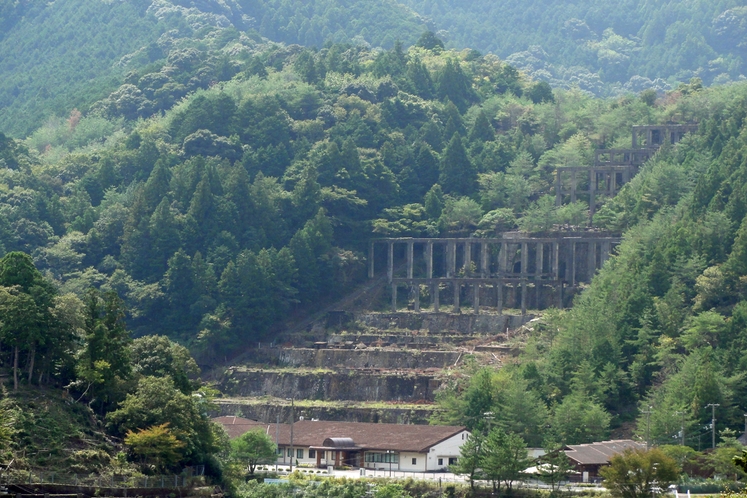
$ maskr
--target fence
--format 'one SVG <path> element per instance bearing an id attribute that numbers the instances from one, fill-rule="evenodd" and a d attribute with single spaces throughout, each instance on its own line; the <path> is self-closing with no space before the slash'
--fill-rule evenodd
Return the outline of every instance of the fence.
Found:
<path id="1" fill-rule="evenodd" d="M 2 484 L 9 485 L 40 485 L 44 484 L 65 485 L 80 487 L 109 488 L 159 488 L 163 489 L 188 487 L 192 486 L 201 474 L 196 474 L 192 472 L 184 472 L 180 474 L 148 476 L 105 475 L 61 474 L 56 472 L 38 471 L 18 471 L 5 472 L 2 478 Z"/>

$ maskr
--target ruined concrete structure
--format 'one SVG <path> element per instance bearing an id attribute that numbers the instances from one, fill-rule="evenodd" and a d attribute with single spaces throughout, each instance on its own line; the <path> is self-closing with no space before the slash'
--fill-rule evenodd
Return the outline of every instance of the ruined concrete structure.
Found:
<path id="1" fill-rule="evenodd" d="M 590 217 L 593 216 L 603 199 L 615 196 L 623 185 L 629 182 L 631 178 L 637 174 L 640 167 L 651 158 L 664 143 L 675 144 L 682 140 L 686 134 L 696 132 L 698 128 L 697 124 L 667 124 L 663 125 L 644 125 L 632 127 L 632 149 L 602 149 L 595 151 L 594 165 L 590 167 L 571 166 L 557 168 L 555 186 L 557 207 L 567 201 L 574 202 L 581 198 L 588 199 Z"/>
<path id="2" fill-rule="evenodd" d="M 442 303 L 442 293 L 450 294 L 450 303 L 454 312 L 459 312 L 464 291 L 471 290 L 470 298 L 476 314 L 480 312 L 481 305 L 495 307 L 500 314 L 504 307 L 519 308 L 524 315 L 528 307 L 543 309 L 551 306 L 564 307 L 566 300 L 564 290 L 588 282 L 609 257 L 612 250 L 620 241 L 620 237 L 598 232 L 563 232 L 537 237 L 531 237 L 518 232 L 507 232 L 500 238 L 483 239 L 479 238 L 392 238 L 371 240 L 369 251 L 369 278 L 375 278 L 377 253 L 376 248 L 382 246 L 386 248 L 386 265 L 388 281 L 391 286 L 392 311 L 398 309 L 398 292 L 402 286 L 409 291 L 413 310 L 420 311 L 421 291 L 430 300 L 429 304 L 437 313 Z M 395 273 L 395 258 L 404 260 L 403 271 Z"/>

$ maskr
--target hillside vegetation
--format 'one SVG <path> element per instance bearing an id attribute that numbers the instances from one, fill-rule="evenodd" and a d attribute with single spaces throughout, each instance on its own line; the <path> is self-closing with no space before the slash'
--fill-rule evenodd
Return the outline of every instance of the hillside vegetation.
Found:
<path id="1" fill-rule="evenodd" d="M 429 29 L 438 33 L 449 48 L 495 54 L 537 79 L 546 81 L 559 88 L 577 87 L 597 95 L 616 95 L 648 89 L 668 90 L 697 76 L 707 84 L 743 79 L 747 11 L 743 0 L 671 2 L 541 2 L 457 2 L 449 0 L 410 0 L 401 3 L 387 0 L 341 2 L 330 0 L 310 2 L 263 0 L 140 0 L 129 2 L 74 0 L 63 2 L 34 2 L 27 0 L 1 0 L 0 5 L 0 69 L 5 77 L 0 82 L 0 131 L 22 139 L 52 115 L 62 116 L 75 107 L 85 112 L 89 106 L 126 81 L 130 81 L 149 64 L 157 68 L 178 66 L 171 55 L 174 49 L 212 50 L 215 55 L 231 53 L 227 42 L 240 37 L 246 43 L 278 42 L 320 48 L 336 42 L 390 50 L 399 39 L 407 48 L 416 43 L 421 34 Z M 188 91 L 232 77 L 221 72 L 201 75 L 200 81 L 180 82 Z M 253 54 L 263 50 L 248 44 Z"/>
<path id="2" fill-rule="evenodd" d="M 585 0 L 574 2 L 552 0 L 492 2 L 488 0 L 465 2 L 457 0 L 405 0 L 405 4 L 431 21 L 437 30 L 443 30 L 448 39 L 448 46 L 474 48 L 484 52 L 492 52 L 536 77 L 550 82 L 555 86 L 577 85 L 598 95 L 618 91 L 622 83 L 627 91 L 640 91 L 648 87 L 666 88 L 666 82 L 656 79 L 686 81 L 693 77 L 699 77 L 709 84 L 716 81 L 722 83 L 744 77 L 747 48 L 744 42 L 747 8 L 742 0 L 668 2 L 631 0 L 619 1 L 597 1 Z"/>
<path id="3" fill-rule="evenodd" d="M 656 442 L 672 441 L 683 422 L 692 445 L 710 417 L 704 406 L 719 403 L 718 429 L 739 424 L 747 392 L 744 380 L 747 258 L 746 82 L 706 88 L 696 79 L 664 94 L 648 91 L 603 100 L 577 88 L 553 91 L 547 83 L 529 79 L 503 60 L 471 50 L 448 50 L 433 32 L 420 35 L 409 49 L 396 42 L 387 50 L 370 49 L 365 44 L 331 43 L 319 50 L 273 43 L 242 30 L 251 24 L 250 5 L 221 2 L 209 13 L 165 2 L 157 4 L 105 4 L 142 16 L 144 29 L 174 28 L 159 34 L 158 50 L 137 52 L 120 80 L 91 84 L 79 110 L 72 89 L 60 103 L 60 112 L 21 141 L 0 135 L 0 254 L 30 278 L 1 280 L 3 365 L 16 364 L 13 382 L 72 387 L 109 425 L 112 435 L 153 428 L 165 421 L 138 410 L 137 398 L 148 398 L 155 412 L 163 396 L 172 396 L 187 413 L 201 413 L 188 354 L 175 345 L 183 375 L 165 382 L 137 369 L 125 324 L 138 337 L 164 334 L 186 346 L 202 365 L 214 365 L 252 342 L 269 340 L 283 319 L 308 312 L 345 294 L 364 277 L 366 241 L 375 236 L 490 236 L 513 228 L 532 233 L 587 225 L 588 207 L 583 202 L 554 206 L 554 169 L 564 165 L 591 166 L 594 148 L 629 148 L 631 124 L 700 122 L 700 131 L 673 147 L 665 146 L 620 193 L 595 214 L 594 226 L 625 233 L 623 244 L 569 311 L 549 312 L 528 337 L 522 357 L 499 371 L 467 367 L 470 375 L 442 393 L 437 421 L 470 424 L 487 411 L 497 412 L 496 423 L 537 445 L 548 432 L 560 442 L 582 442 L 607 436 L 611 428 L 630 427 L 645 407 L 656 406 L 648 431 Z M 191 426 L 174 415 L 193 437 L 183 462 L 208 462 L 217 450 L 208 425 Z M 4 2 L 2 24 L 21 30 L 37 4 Z M 26 16 L 7 16 L 8 7 L 29 9 Z M 103 349 L 100 334 L 117 346 Z"/>

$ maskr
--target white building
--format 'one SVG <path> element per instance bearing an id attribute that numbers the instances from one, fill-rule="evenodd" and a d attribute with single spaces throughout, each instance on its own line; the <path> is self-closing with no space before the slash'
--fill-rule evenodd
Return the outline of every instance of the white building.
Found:
<path id="1" fill-rule="evenodd" d="M 224 426 L 231 437 L 237 437 L 249 430 L 263 430 L 278 443 L 278 463 L 321 467 L 334 466 L 400 471 L 422 472 L 447 470 L 448 465 L 456 463 L 462 446 L 470 433 L 462 426 L 437 426 L 316 421 L 299 421 L 293 425 L 293 444 L 291 448 L 290 424 L 263 424 L 236 417 L 221 417 L 213 420 Z"/>

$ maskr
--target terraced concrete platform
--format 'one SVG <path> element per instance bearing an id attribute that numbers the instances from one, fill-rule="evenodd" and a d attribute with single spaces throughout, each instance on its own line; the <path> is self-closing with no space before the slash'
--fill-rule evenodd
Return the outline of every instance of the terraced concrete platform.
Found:
<path id="1" fill-rule="evenodd" d="M 455 375 L 459 375 L 457 367 L 468 357 L 480 363 L 499 366 L 517 353 L 510 344 L 510 337 L 535 317 L 527 315 L 466 315 L 442 313 L 333 313 L 313 324 L 305 333 L 281 338 L 274 344 L 265 344 L 245 355 L 243 363 L 226 368 L 217 385 L 226 398 L 217 399 L 219 415 L 240 415 L 267 423 L 290 418 L 290 398 L 294 399 L 297 416 L 327 420 L 414 423 L 425 423 L 436 408 L 434 402 L 441 386 Z"/>

